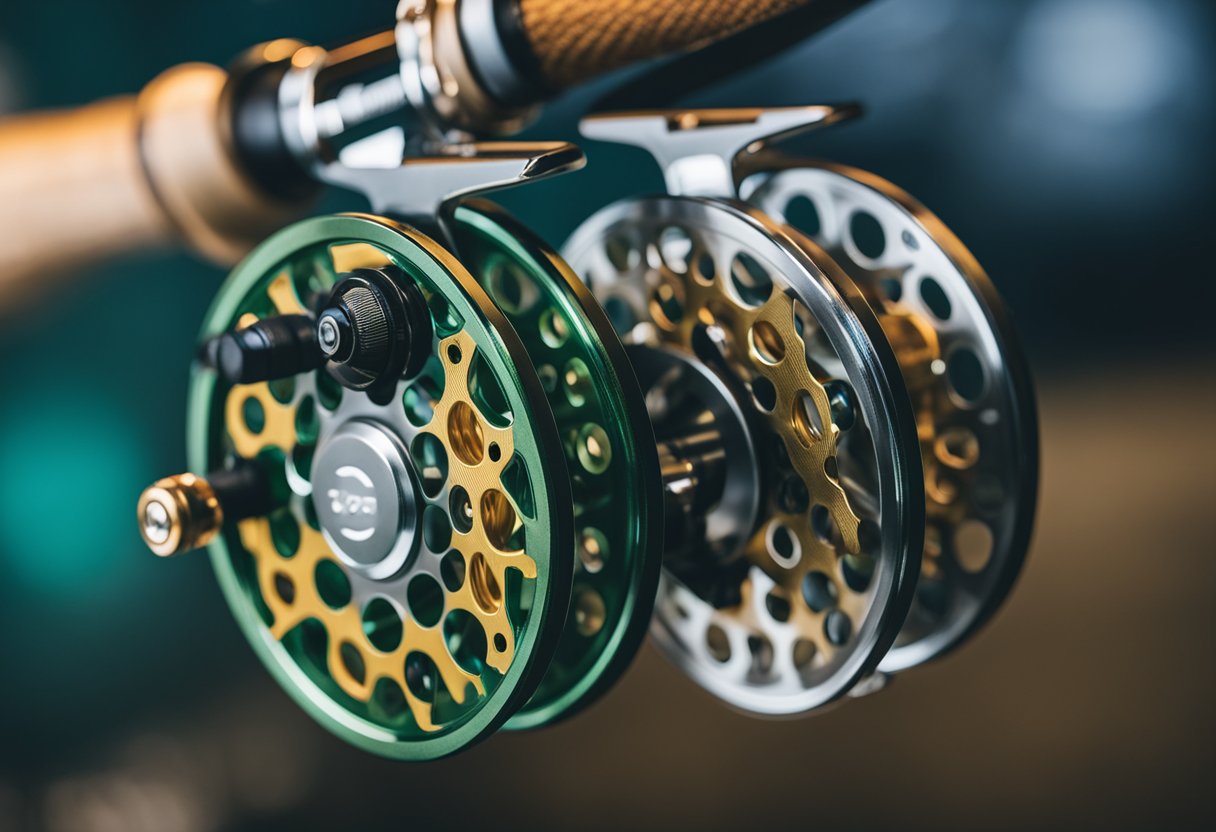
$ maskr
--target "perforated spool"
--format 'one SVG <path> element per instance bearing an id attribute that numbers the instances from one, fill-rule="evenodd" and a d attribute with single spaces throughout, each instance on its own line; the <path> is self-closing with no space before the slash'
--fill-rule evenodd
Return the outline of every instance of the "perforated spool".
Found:
<path id="1" fill-rule="evenodd" d="M 204 336 L 259 316 L 297 309 L 303 297 L 330 286 L 337 272 L 392 264 L 417 281 L 428 301 L 435 327 L 434 360 L 442 380 L 428 391 L 425 413 L 409 406 L 409 392 L 427 384 L 423 377 L 402 380 L 389 404 L 377 404 L 361 393 L 340 388 L 322 372 L 279 383 L 224 390 L 211 373 L 199 371 L 191 384 L 190 464 L 200 471 L 218 467 L 228 453 L 263 456 L 291 495 L 287 506 L 267 518 L 250 521 L 212 545 L 212 560 L 229 603 L 256 651 L 292 696 L 328 729 L 369 751 L 407 759 L 427 759 L 455 752 L 495 730 L 530 696 L 551 658 L 565 613 L 570 585 L 572 511 L 567 491 L 551 486 L 552 468 L 561 465 L 560 445 L 541 386 L 508 324 L 469 274 L 440 246 L 405 226 L 378 217 L 344 216 L 307 220 L 269 239 L 231 275 L 208 316 Z M 377 581 L 341 562 L 318 533 L 310 506 L 309 460 L 313 449 L 351 419 L 370 419 L 401 440 L 414 458 L 413 477 L 423 506 L 419 538 L 408 571 Z M 480 405 L 472 378 L 477 363 L 500 387 L 510 420 Z M 453 616 L 476 621 L 486 641 L 484 654 L 469 656 L 448 625 Z M 469 497 L 475 516 L 462 530 L 452 515 L 457 489 Z M 517 460 L 523 463 L 523 482 L 508 488 L 501 474 Z M 427 445 L 442 447 L 446 465 L 425 458 Z M 449 554 L 459 551 L 465 566 L 456 582 Z"/>
<path id="2" fill-rule="evenodd" d="M 589 282 L 627 343 L 656 343 L 694 353 L 693 338 L 702 327 L 716 326 L 727 349 L 721 367 L 761 426 L 755 442 L 768 458 L 762 473 L 767 500 L 760 525 L 750 533 L 745 553 L 750 565 L 733 601 L 718 608 L 668 573 L 662 583 L 652 632 L 661 648 L 699 683 L 736 707 L 767 714 L 803 712 L 844 694 L 877 664 L 895 636 L 911 595 L 910 573 L 918 564 L 923 506 L 914 422 L 893 356 L 879 326 L 849 280 L 820 251 L 814 259 L 762 214 L 722 200 L 657 197 L 627 200 L 604 209 L 581 226 L 564 249 L 567 260 Z M 829 403 L 816 368 L 847 379 L 856 392 L 864 424 L 856 448 L 836 447 Z M 872 541 L 873 575 L 860 590 L 849 585 L 847 557 L 860 554 L 858 514 L 870 517 L 879 534 Z M 804 335 L 798 332 L 796 306 L 802 306 L 806 340 L 819 333 L 838 355 L 832 367 L 811 368 L 804 356 Z M 805 597 L 802 586 L 814 571 L 830 582 L 836 601 L 815 608 Z M 800 480 L 809 497 L 792 512 L 780 503 L 779 474 Z M 842 535 L 814 531 L 815 506 L 822 506 Z M 853 488 L 839 478 L 854 466 L 871 474 L 872 481 Z M 796 407 L 806 399 L 814 406 L 800 419 Z M 827 468 L 828 459 L 840 459 L 839 469 Z M 773 611 L 770 595 L 786 607 Z"/>

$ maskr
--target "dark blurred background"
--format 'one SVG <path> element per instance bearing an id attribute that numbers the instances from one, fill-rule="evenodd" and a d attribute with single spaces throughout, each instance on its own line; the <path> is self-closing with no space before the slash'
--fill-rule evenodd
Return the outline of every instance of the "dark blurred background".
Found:
<path id="1" fill-rule="evenodd" d="M 1212 237 L 1216 134 L 1216 13 L 1200 0 L 883 0 L 770 64 L 698 96 L 700 104 L 792 104 L 859 99 L 869 106 L 866 119 L 800 140 L 796 149 L 870 169 L 902 185 L 940 215 L 976 253 L 1012 306 L 1039 383 L 1044 447 L 1040 520 L 1028 568 L 1009 605 L 973 644 L 937 664 L 908 674 L 884 692 L 799 722 L 758 722 L 719 707 L 647 649 L 608 699 L 565 725 L 528 735 L 502 735 L 455 759 L 421 766 L 385 762 L 344 746 L 310 722 L 270 680 L 231 621 L 204 556 L 159 563 L 140 545 L 134 522 L 135 495 L 156 476 L 184 468 L 184 403 L 195 332 L 223 273 L 180 254 L 127 259 L 21 309 L 0 311 L 0 354 L 7 355 L 0 394 L 0 830 L 262 830 L 517 827 L 754 829 L 776 824 L 840 828 L 1208 827 L 1216 820 L 1216 613 L 1216 339 L 1211 321 L 1216 275 L 1201 253 Z M 0 114 L 71 105 L 138 88 L 166 66 L 193 59 L 223 63 L 256 41 L 284 35 L 325 43 L 386 25 L 394 0 L 301 3 L 288 0 L 46 0 L 0 3 Z M 555 243 L 595 208 L 627 193 L 662 187 L 658 170 L 641 152 L 590 144 L 587 170 L 503 200 Z M 576 139 L 575 121 L 605 83 L 556 104 L 529 136 Z M 329 197 L 325 209 L 358 207 L 355 201 Z"/>

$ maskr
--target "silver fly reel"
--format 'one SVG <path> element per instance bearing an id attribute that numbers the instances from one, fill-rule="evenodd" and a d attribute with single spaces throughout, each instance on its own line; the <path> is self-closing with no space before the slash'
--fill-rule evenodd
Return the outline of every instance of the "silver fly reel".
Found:
<path id="1" fill-rule="evenodd" d="M 651 632 L 662 651 L 711 693 L 741 710 L 770 715 L 805 713 L 852 691 L 874 690 L 887 674 L 924 662 L 962 641 L 998 607 L 1021 567 L 1029 536 L 1037 484 L 1037 439 L 1031 385 L 999 299 L 970 254 L 940 222 L 896 188 L 862 171 L 780 158 L 764 149 L 767 141 L 850 117 L 850 108 L 804 108 L 651 112 L 592 117 L 583 122 L 583 135 L 647 148 L 663 168 L 670 195 L 622 200 L 591 216 L 572 236 L 563 255 L 592 287 L 630 351 L 659 440 L 702 449 L 698 467 L 664 471 L 669 512 L 686 511 L 690 519 L 667 544 L 664 573 Z"/>

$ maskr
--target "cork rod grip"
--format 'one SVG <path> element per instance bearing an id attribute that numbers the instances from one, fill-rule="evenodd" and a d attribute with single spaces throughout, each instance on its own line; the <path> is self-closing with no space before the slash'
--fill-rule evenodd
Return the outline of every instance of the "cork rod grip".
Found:
<path id="1" fill-rule="evenodd" d="M 137 146 L 137 103 L 133 95 L 97 103 L 77 110 L 22 116 L 0 122 L 0 305 L 37 288 L 49 278 L 112 255 L 169 242 L 173 232 L 147 186 Z"/>
<path id="2" fill-rule="evenodd" d="M 568 88 L 594 76 L 635 62 L 658 57 L 718 40 L 815 2 L 817 0 L 612 0 L 520 0 L 521 25 L 547 82 L 556 88 Z"/>
<path id="3" fill-rule="evenodd" d="M 268 233 L 291 219 L 302 208 L 272 200 L 249 182 L 230 151 L 221 99 L 227 73 L 209 64 L 184 64 L 164 72 L 138 95 L 112 99 L 73 110 L 17 116 L 0 121 L 0 306 L 44 288 L 50 279 L 69 279 L 100 260 L 125 253 L 183 242 L 215 262 L 231 265 Z"/>

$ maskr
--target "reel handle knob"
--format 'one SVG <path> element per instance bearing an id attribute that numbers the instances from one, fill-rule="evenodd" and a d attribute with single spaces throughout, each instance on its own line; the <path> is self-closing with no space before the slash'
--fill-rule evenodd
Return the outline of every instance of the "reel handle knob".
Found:
<path id="1" fill-rule="evenodd" d="M 280 315 L 261 319 L 248 326 L 223 334 L 208 342 L 204 349 L 203 361 L 220 372 L 229 384 L 247 384 L 284 378 L 318 368 L 323 362 L 313 318 L 308 315 Z"/>
<path id="2" fill-rule="evenodd" d="M 233 468 L 215 471 L 204 478 L 188 472 L 160 479 L 142 493 L 136 507 L 141 537 L 152 552 L 161 557 L 169 557 L 206 546 L 213 539 L 227 520 L 236 521 L 267 513 L 273 506 L 272 492 L 266 472 L 258 465 L 246 462 Z"/>

